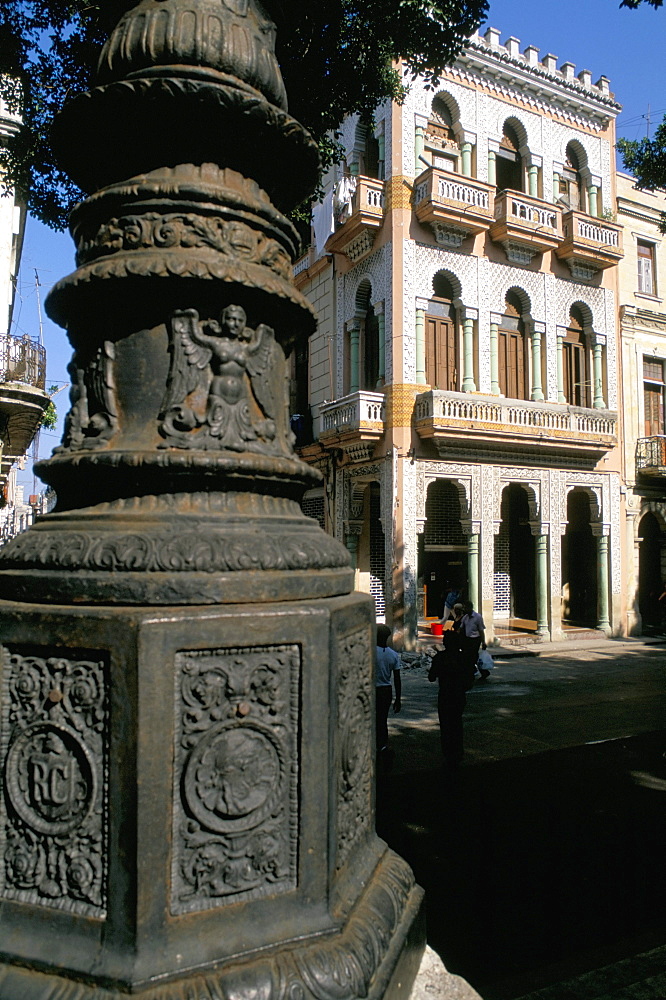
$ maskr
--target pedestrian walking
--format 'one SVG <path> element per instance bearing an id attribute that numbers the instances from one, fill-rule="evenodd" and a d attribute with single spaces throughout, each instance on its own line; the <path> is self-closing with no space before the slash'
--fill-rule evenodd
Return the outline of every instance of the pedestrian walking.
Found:
<path id="1" fill-rule="evenodd" d="M 454 607 L 460 599 L 461 595 L 459 588 L 454 585 L 447 582 L 445 585 L 445 591 L 444 604 L 442 614 L 440 621 L 444 624 L 449 618 L 454 619 Z"/>
<path id="2" fill-rule="evenodd" d="M 443 648 L 437 652 L 433 658 L 428 675 L 428 681 L 439 681 L 438 704 L 438 712 L 442 753 L 446 763 L 453 765 L 460 763 L 463 757 L 463 713 L 466 703 L 466 693 L 474 684 L 474 672 L 466 662 L 462 651 L 461 636 L 459 630 L 447 630 L 443 635 Z"/>
<path id="3" fill-rule="evenodd" d="M 466 665 L 474 671 L 478 659 L 479 649 L 486 650 L 485 625 L 481 614 L 474 610 L 472 602 L 468 600 L 464 606 L 464 611 L 458 628 L 461 638 L 461 646 Z M 480 667 L 481 680 L 486 680 L 491 672 L 485 668 Z"/>
<path id="4" fill-rule="evenodd" d="M 388 646 L 388 641 L 391 635 L 391 630 L 386 624 L 379 624 L 377 628 L 376 669 L 376 733 L 377 749 L 380 753 L 388 750 L 388 715 L 392 702 L 395 714 L 401 711 L 401 661 L 397 652 Z M 395 685 L 395 700 L 393 700 L 393 685 Z"/>

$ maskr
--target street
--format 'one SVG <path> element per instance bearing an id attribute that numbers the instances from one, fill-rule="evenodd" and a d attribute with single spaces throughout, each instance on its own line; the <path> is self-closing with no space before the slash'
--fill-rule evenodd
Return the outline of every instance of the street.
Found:
<path id="1" fill-rule="evenodd" d="M 490 678 L 470 691 L 465 716 L 465 761 L 453 775 L 441 766 L 435 685 L 428 684 L 425 665 L 403 670 L 403 711 L 389 720 L 392 766 L 377 777 L 377 825 L 380 835 L 410 862 L 426 891 L 429 941 L 451 971 L 463 976 L 487 1000 L 512 1000 L 610 964 L 634 983 L 640 976 L 643 993 L 617 992 L 611 995 L 661 1000 L 666 996 L 666 879 L 664 862 L 666 751 L 663 729 L 666 717 L 666 647 L 633 640 L 582 644 L 577 648 L 532 647 L 531 654 L 498 659 Z M 592 976 L 587 993 L 578 982 L 575 992 L 554 991 L 552 1000 L 605 996 Z M 635 955 L 661 949 L 640 962 Z"/>

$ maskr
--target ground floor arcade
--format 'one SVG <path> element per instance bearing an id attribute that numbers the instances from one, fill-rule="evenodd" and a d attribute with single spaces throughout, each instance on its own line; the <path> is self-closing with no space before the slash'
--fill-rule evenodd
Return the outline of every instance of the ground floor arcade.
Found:
<path id="1" fill-rule="evenodd" d="M 620 631 L 621 584 L 619 477 L 615 473 L 417 460 L 392 454 L 384 460 L 338 468 L 328 490 L 321 490 L 322 522 L 346 543 L 357 572 L 357 587 L 374 595 L 377 616 L 393 626 L 397 640 L 409 648 L 418 635 L 418 622 L 440 616 L 447 586 L 454 586 L 482 610 L 490 639 L 514 628 L 534 632 L 542 641 L 560 640 L 570 628 L 600 629 L 608 633 Z"/>

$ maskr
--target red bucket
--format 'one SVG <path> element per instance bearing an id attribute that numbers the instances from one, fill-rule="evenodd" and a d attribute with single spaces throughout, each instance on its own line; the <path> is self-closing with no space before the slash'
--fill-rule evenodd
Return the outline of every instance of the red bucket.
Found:
<path id="1" fill-rule="evenodd" d="M 431 634 L 437 636 L 442 636 L 443 632 L 443 623 L 437 621 L 431 623 Z"/>

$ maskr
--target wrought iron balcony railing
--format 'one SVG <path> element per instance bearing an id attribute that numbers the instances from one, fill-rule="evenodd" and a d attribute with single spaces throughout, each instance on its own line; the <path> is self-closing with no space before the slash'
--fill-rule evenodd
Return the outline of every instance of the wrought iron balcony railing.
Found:
<path id="1" fill-rule="evenodd" d="M 0 382 L 20 382 L 41 389 L 45 389 L 46 371 L 46 352 L 44 347 L 34 342 L 27 334 L 20 338 L 5 334 L 0 337 Z"/>
<path id="2" fill-rule="evenodd" d="M 649 475 L 655 475 L 666 476 L 666 435 L 657 435 L 639 439 L 636 448 L 636 471 Z"/>

